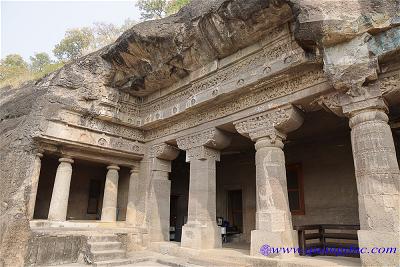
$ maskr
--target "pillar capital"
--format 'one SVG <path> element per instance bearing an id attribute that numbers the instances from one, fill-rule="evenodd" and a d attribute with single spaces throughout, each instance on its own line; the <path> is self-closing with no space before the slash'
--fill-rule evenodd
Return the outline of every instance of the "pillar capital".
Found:
<path id="1" fill-rule="evenodd" d="M 107 169 L 110 170 L 115 170 L 119 171 L 120 169 L 120 167 L 116 165 L 112 165 L 114 164 L 107 166 Z"/>
<path id="2" fill-rule="evenodd" d="M 179 154 L 179 149 L 171 145 L 165 144 L 167 143 L 160 143 L 162 144 L 157 144 L 152 146 L 150 150 L 150 156 L 153 157 L 165 160 L 173 161 L 172 160 L 176 159 Z"/>
<path id="3" fill-rule="evenodd" d="M 230 136 L 226 134 L 222 131 L 216 128 L 212 128 L 203 131 L 194 133 L 177 139 L 177 143 L 179 148 L 186 151 L 186 161 L 190 161 L 193 159 L 214 159 L 219 161 L 220 157 L 219 149 L 220 151 L 230 144 L 231 140 Z"/>
<path id="4" fill-rule="evenodd" d="M 389 120 L 389 119 L 386 113 L 381 109 L 367 109 L 356 113 L 353 113 L 349 121 L 350 128 L 354 128 L 355 126 L 368 121 L 381 122 L 387 124 Z"/>
<path id="5" fill-rule="evenodd" d="M 138 174 L 139 172 L 139 168 L 137 167 L 133 167 L 130 169 L 130 173 L 133 174 Z"/>
<path id="6" fill-rule="evenodd" d="M 265 145 L 267 140 L 271 145 L 276 144 L 279 146 L 282 141 L 286 138 L 286 133 L 297 129 L 303 122 L 303 118 L 299 110 L 295 107 L 291 105 L 287 105 L 282 107 L 254 115 L 238 121 L 234 122 L 235 127 L 239 133 L 250 138 L 254 141 L 263 140 Z"/>
<path id="7" fill-rule="evenodd" d="M 62 162 L 70 163 L 70 164 L 74 163 L 74 160 L 71 158 L 65 157 L 63 157 L 59 159 L 60 164 Z"/>

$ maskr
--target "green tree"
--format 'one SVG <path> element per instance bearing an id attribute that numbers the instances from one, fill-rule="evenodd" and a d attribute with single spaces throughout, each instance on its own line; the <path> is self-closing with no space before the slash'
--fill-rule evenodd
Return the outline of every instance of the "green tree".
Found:
<path id="1" fill-rule="evenodd" d="M 159 19 L 169 15 L 177 13 L 182 7 L 188 4 L 191 0 L 138 0 L 137 5 L 141 11 L 141 18 L 145 20 L 155 19 Z"/>
<path id="2" fill-rule="evenodd" d="M 136 6 L 142 11 L 141 14 L 141 18 L 145 20 L 155 19 L 159 19 L 165 16 L 166 12 L 167 2 L 166 0 L 138 0 Z"/>
<path id="3" fill-rule="evenodd" d="M 94 38 L 92 30 L 86 27 L 85 28 L 75 29 L 68 30 L 65 35 L 63 39 L 57 44 L 53 50 L 54 55 L 60 60 L 70 60 L 78 58 L 83 55 L 84 55 L 86 51 L 90 48 L 91 43 L 92 43 Z"/>
<path id="4" fill-rule="evenodd" d="M 52 63 L 52 61 L 47 53 L 43 52 L 39 53 L 35 53 L 35 55 L 30 57 L 31 64 L 30 67 L 31 71 L 36 72 L 42 72 L 46 67 Z"/>
<path id="5" fill-rule="evenodd" d="M 187 5 L 190 1 L 191 0 L 172 0 L 167 4 L 166 9 L 166 14 L 169 15 L 177 13 L 183 6 Z"/>
<path id="6" fill-rule="evenodd" d="M 2 61 L 1 59 L 1 65 L 4 67 L 16 68 L 27 69 L 28 65 L 22 57 L 23 56 L 21 56 L 17 54 L 9 54 L 11 55 L 7 55 Z"/>
<path id="7" fill-rule="evenodd" d="M 20 55 L 16 54 L 10 54 L 0 61 L 0 81 L 2 81 L 13 78 L 17 77 L 17 76 L 25 74 L 28 70 L 28 65 L 25 61 Z"/>

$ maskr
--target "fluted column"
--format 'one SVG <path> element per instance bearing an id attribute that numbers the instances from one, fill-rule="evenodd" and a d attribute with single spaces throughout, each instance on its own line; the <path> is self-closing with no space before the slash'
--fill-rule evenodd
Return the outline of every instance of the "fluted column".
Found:
<path id="1" fill-rule="evenodd" d="M 41 153 L 37 153 L 35 157 L 31 174 L 31 189 L 29 202 L 28 207 L 28 211 L 29 219 L 31 220 L 33 219 L 36 201 L 38 186 L 40 174 L 41 166 L 41 159 L 44 155 Z"/>
<path id="2" fill-rule="evenodd" d="M 251 232 L 251 255 L 261 255 L 260 250 L 263 245 L 268 245 L 272 247 L 293 247 L 297 246 L 297 236 L 293 229 L 288 200 L 285 161 L 285 156 L 283 150 L 283 141 L 286 137 L 285 133 L 295 130 L 302 124 L 303 120 L 299 112 L 291 106 L 287 106 L 279 109 L 263 113 L 235 122 L 235 126 L 239 133 L 249 136 L 255 142 L 256 154 L 256 229 Z M 272 254 L 269 256 L 277 256 L 277 254 Z"/>
<path id="3" fill-rule="evenodd" d="M 101 217 L 101 221 L 106 222 L 115 222 L 117 218 L 117 208 L 118 188 L 118 184 L 119 176 L 118 171 L 121 169 L 115 165 L 111 165 L 107 167 L 108 171 L 106 177 L 103 200 L 102 212 Z"/>
<path id="4" fill-rule="evenodd" d="M 69 195 L 71 179 L 72 175 L 72 164 L 74 161 L 70 158 L 60 158 L 59 161 L 60 163 L 57 169 L 51 200 L 49 210 L 48 219 L 54 221 L 64 221 L 66 220 L 68 204 Z"/>
<path id="5" fill-rule="evenodd" d="M 358 194 L 360 226 L 361 230 L 358 233 L 359 243 L 360 247 L 395 247 L 400 248 L 400 200 L 399 196 L 400 186 L 400 173 L 392 134 L 386 113 L 387 109 L 381 98 L 367 101 L 349 104 L 344 106 L 345 114 L 350 118 L 349 122 L 351 129 L 351 138 Z M 400 262 L 400 254 L 395 254 L 361 254 L 361 258 L 363 266 L 397 266 Z"/>
<path id="6" fill-rule="evenodd" d="M 130 171 L 129 186 L 128 201 L 127 205 L 126 218 L 126 223 L 130 225 L 135 226 L 137 225 L 137 198 L 139 187 L 139 169 L 137 166 L 133 167 L 132 167 Z"/>
<path id="7" fill-rule="evenodd" d="M 216 161 L 220 161 L 220 150 L 228 146 L 230 142 L 230 138 L 217 129 L 213 128 L 205 131 L 187 136 L 177 139 L 178 147 L 186 151 L 187 162 L 190 162 L 190 178 L 189 189 L 188 218 L 187 223 L 183 226 L 182 231 L 181 246 L 196 249 L 208 249 L 222 247 L 221 232 L 220 228 L 216 222 Z"/>
<path id="8" fill-rule="evenodd" d="M 151 167 L 151 172 L 150 211 L 151 215 L 150 228 L 150 237 L 151 241 L 169 241 L 170 211 L 171 182 L 169 179 L 169 174 L 171 171 L 171 161 L 177 157 L 179 153 L 178 149 L 170 145 L 164 143 L 162 144 L 154 145 L 151 149 Z"/>

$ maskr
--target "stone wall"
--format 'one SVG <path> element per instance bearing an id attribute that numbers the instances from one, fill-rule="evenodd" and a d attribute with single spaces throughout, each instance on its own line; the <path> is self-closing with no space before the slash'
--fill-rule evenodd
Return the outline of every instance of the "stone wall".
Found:
<path id="1" fill-rule="evenodd" d="M 84 262 L 84 258 L 88 253 L 87 236 L 65 235 L 59 235 L 55 234 L 51 235 L 45 234 L 37 234 L 39 233 L 33 235 L 28 244 L 28 252 L 26 260 L 26 265 L 55 265 L 69 263 Z"/>

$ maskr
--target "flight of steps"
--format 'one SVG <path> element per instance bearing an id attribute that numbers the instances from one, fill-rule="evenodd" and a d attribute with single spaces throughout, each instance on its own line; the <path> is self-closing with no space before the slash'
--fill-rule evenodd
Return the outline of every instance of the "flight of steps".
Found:
<path id="1" fill-rule="evenodd" d="M 89 237 L 88 240 L 91 256 L 89 262 L 94 266 L 116 266 L 123 265 L 129 263 L 129 261 L 126 257 L 126 250 L 122 247 L 122 243 L 118 241 L 118 236 L 111 234 L 106 234 L 102 235 L 94 235 Z"/>

